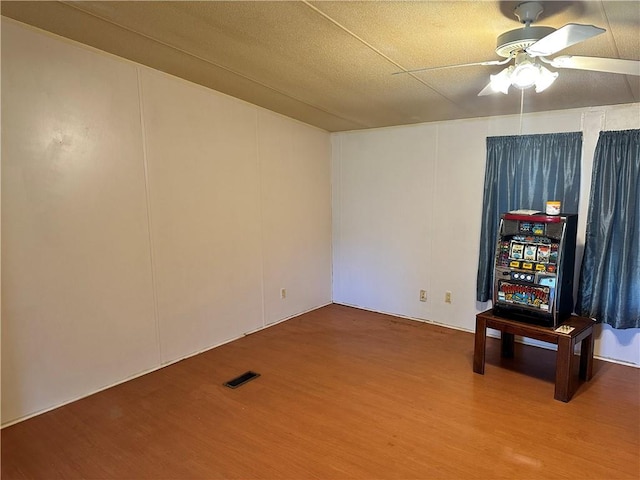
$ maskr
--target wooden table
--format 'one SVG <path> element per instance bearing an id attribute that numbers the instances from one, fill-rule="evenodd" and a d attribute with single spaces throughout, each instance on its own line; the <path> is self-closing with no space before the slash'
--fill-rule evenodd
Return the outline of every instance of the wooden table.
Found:
<path id="1" fill-rule="evenodd" d="M 577 383 L 571 374 L 575 359 L 574 348 L 577 343 L 581 342 L 579 378 L 586 381 L 590 380 L 592 376 L 594 338 L 593 333 L 594 320 L 573 315 L 564 321 L 562 325 L 567 325 L 574 328 L 570 333 L 561 333 L 552 328 L 535 325 L 494 315 L 492 309 L 476 315 L 476 323 L 473 372 L 484 375 L 486 335 L 486 328 L 492 328 L 501 332 L 501 356 L 506 357 L 512 357 L 514 352 L 514 336 L 518 335 L 539 340 L 557 345 L 555 388 L 554 398 L 567 403 L 573 395 Z"/>

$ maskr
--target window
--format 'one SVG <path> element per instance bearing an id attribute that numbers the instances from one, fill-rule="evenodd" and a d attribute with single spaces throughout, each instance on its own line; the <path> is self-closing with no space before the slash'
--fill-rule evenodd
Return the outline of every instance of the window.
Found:
<path id="1" fill-rule="evenodd" d="M 595 152 L 588 212 L 584 253 L 580 276 L 576 311 L 581 315 L 591 317 L 617 328 L 640 328 L 640 130 L 600 132 Z"/>
<path id="2" fill-rule="evenodd" d="M 563 213 L 577 213 L 578 209 L 582 142 L 582 132 L 536 135 L 487 137 L 487 162 L 485 174 L 482 223 L 477 282 L 477 301 L 485 302 L 492 298 L 492 280 L 495 245 L 500 216 L 504 212 L 516 209 L 533 209 L 543 211 L 546 201 L 557 200 L 562 202 Z"/>

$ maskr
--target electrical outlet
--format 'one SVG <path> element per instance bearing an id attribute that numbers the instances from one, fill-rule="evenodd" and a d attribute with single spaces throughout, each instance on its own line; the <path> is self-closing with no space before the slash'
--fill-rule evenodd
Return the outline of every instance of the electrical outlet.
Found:
<path id="1" fill-rule="evenodd" d="M 287 293 L 285 288 L 281 288 L 280 293 L 281 300 L 282 299 L 286 299 Z"/>
<path id="2" fill-rule="evenodd" d="M 445 303 L 447 303 L 451 304 L 452 302 L 452 293 L 450 291 L 446 291 L 445 294 Z"/>
<path id="3" fill-rule="evenodd" d="M 420 294 L 419 299 L 421 302 L 426 302 L 427 300 L 427 294 L 426 290 L 420 290 Z"/>

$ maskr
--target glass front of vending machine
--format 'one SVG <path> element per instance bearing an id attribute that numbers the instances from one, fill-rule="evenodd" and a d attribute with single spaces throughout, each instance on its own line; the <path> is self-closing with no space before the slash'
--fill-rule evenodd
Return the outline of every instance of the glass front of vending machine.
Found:
<path id="1" fill-rule="evenodd" d="M 495 314 L 534 324 L 556 327 L 573 312 L 573 283 L 577 226 L 577 214 L 545 215 L 539 212 L 516 211 L 501 215 L 495 260 L 494 276 L 493 309 Z"/>

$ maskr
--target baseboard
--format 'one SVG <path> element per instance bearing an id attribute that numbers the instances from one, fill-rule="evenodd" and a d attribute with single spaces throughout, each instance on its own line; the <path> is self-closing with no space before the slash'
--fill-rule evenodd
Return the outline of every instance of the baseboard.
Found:
<path id="1" fill-rule="evenodd" d="M 354 305 L 345 303 L 333 302 L 337 305 L 341 305 L 374 313 L 378 313 L 404 319 L 426 323 L 468 333 L 475 334 L 474 330 L 464 328 L 426 319 L 417 318 L 390 312 L 381 311 L 373 309 L 366 308 L 358 305 Z M 526 345 L 533 346 L 550 350 L 557 350 L 557 346 L 553 344 L 534 341 L 524 338 L 516 337 L 516 342 Z M 602 361 L 640 369 L 640 365 L 612 358 L 599 356 L 594 354 L 594 358 Z M 493 338 L 500 338 L 499 334 L 488 332 L 486 336 Z"/>
<path id="2" fill-rule="evenodd" d="M 249 335 L 276 325 L 290 319 L 332 304 L 332 302 L 324 304 L 262 326 L 258 328 L 221 342 L 207 347 L 179 358 L 163 363 L 135 374 L 124 379 L 100 388 L 91 391 L 86 394 L 76 397 L 55 405 L 29 414 L 0 425 L 0 430 L 27 420 L 93 395 L 143 376 L 205 352 L 229 343 Z"/>

